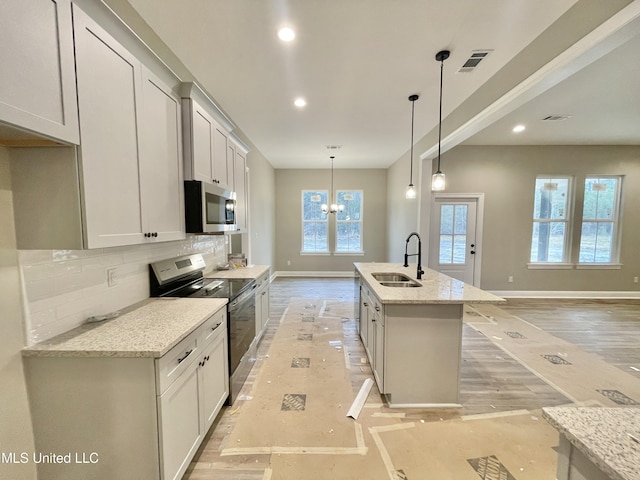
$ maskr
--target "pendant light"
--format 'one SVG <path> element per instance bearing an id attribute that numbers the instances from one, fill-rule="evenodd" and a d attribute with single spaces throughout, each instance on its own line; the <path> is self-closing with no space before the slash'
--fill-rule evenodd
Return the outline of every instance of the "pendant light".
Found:
<path id="1" fill-rule="evenodd" d="M 431 189 L 433 192 L 444 191 L 446 186 L 445 175 L 441 171 L 441 142 L 442 120 L 442 101 L 443 79 L 443 66 L 444 62 L 450 55 L 450 51 L 444 50 L 437 53 L 435 57 L 437 61 L 441 62 L 440 83 L 439 112 L 438 137 L 438 146 L 437 169 L 436 173 L 432 177 L 432 182 Z"/>
<path id="2" fill-rule="evenodd" d="M 414 135 L 414 111 L 415 101 L 419 99 L 419 95 L 413 94 L 408 97 L 408 100 L 412 102 L 411 117 L 411 138 L 410 161 L 410 182 L 407 188 L 406 193 L 406 199 L 412 199 L 416 198 L 416 192 L 412 181 L 413 165 L 413 157 Z"/>
<path id="3" fill-rule="evenodd" d="M 338 212 L 342 212 L 344 209 L 344 205 L 338 205 L 336 201 L 336 203 L 331 203 L 330 205 L 324 204 L 321 205 L 322 213 L 327 214 L 334 214 Z M 331 188 L 330 192 L 329 201 L 333 200 L 333 184 L 334 186 L 333 177 L 333 162 L 335 157 L 331 155 Z"/>

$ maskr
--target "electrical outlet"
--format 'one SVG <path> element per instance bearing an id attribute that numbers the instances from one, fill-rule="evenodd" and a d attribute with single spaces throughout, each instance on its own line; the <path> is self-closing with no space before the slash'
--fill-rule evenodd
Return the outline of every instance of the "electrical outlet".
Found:
<path id="1" fill-rule="evenodd" d="M 291 260 L 287 260 L 287 265 L 290 266 L 291 264 Z"/>
<path id="2" fill-rule="evenodd" d="M 514 279 L 514 277 L 513 276 L 509 276 L 508 278 L 508 282 L 511 283 L 513 283 Z"/>
<path id="3" fill-rule="evenodd" d="M 636 276 L 633 278 L 633 282 L 637 284 L 638 282 L 639 284 L 639 278 L 640 277 Z"/>
<path id="4" fill-rule="evenodd" d="M 107 280 L 107 284 L 109 288 L 114 287 L 118 285 L 118 281 L 117 272 L 115 267 L 111 268 L 106 269 Z"/>

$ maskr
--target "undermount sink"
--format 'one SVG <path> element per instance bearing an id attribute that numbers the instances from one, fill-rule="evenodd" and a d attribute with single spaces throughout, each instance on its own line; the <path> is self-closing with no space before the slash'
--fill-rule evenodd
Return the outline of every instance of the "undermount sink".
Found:
<path id="1" fill-rule="evenodd" d="M 381 286 L 394 287 L 419 287 L 422 285 L 412 280 L 408 280 L 410 281 L 385 281 L 379 282 Z"/>
<path id="2" fill-rule="evenodd" d="M 412 282 L 412 279 L 406 275 L 399 273 L 372 273 L 372 276 L 379 282 Z"/>
<path id="3" fill-rule="evenodd" d="M 422 285 L 406 275 L 401 273 L 390 273 L 382 272 L 380 273 L 373 273 L 372 275 L 382 286 L 393 287 L 419 287 Z"/>

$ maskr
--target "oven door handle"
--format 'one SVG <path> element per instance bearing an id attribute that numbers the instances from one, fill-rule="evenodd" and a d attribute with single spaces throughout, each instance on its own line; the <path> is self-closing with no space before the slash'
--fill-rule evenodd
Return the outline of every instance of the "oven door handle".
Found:
<path id="1" fill-rule="evenodd" d="M 234 300 L 230 305 L 229 310 L 232 311 L 238 309 L 239 306 L 250 298 L 255 296 L 255 291 L 256 287 L 255 285 L 250 288 L 250 290 L 244 293 L 239 297 Z"/>

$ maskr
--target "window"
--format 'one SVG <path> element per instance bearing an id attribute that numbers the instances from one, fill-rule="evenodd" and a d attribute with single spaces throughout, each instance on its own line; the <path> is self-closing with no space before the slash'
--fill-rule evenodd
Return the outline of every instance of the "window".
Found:
<path id="1" fill-rule="evenodd" d="M 344 211 L 336 213 L 336 253 L 362 253 L 362 217 L 363 195 L 363 191 L 354 191 L 338 190 L 336 193 L 337 199 L 337 203 L 344 206 Z"/>
<path id="2" fill-rule="evenodd" d="M 327 215 L 323 214 L 321 208 L 321 204 L 326 204 L 328 195 L 326 190 L 322 191 L 312 191 L 302 190 L 302 229 L 303 233 L 302 246 L 302 253 L 328 253 L 328 226 Z"/>
<path id="3" fill-rule="evenodd" d="M 466 260 L 467 242 L 467 224 L 468 206 L 460 204 L 443 204 L 440 208 L 440 233 L 439 264 L 444 265 L 465 264 Z"/>
<path id="4" fill-rule="evenodd" d="M 556 178 L 546 177 L 540 177 L 536 178 L 535 190 L 532 239 L 530 257 L 531 263 L 568 263 L 569 213 L 569 204 L 571 181 L 570 177 L 560 177 Z"/>
<path id="5" fill-rule="evenodd" d="M 621 177 L 590 176 L 585 179 L 584 197 L 579 259 L 579 263 L 612 263 L 617 261 L 617 239 L 621 183 Z"/>

